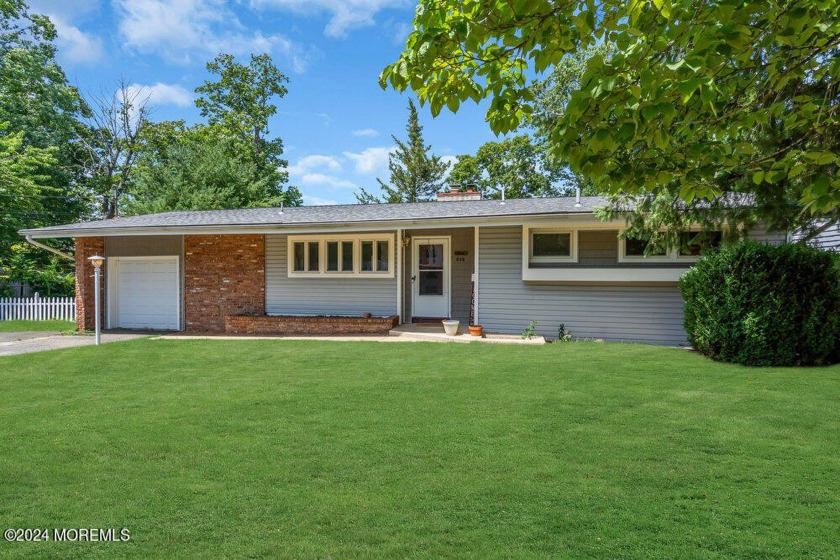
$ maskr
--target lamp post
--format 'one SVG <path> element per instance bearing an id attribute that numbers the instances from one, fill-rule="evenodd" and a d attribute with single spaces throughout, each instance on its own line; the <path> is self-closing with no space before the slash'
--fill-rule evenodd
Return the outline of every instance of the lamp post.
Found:
<path id="1" fill-rule="evenodd" d="M 95 292 L 95 344 L 99 345 L 101 341 L 101 330 L 100 319 L 101 315 L 100 308 L 100 289 L 101 267 L 105 261 L 105 257 L 95 255 L 88 258 L 88 259 L 95 268 L 95 272 L 94 276 L 95 280 L 94 284 Z"/>

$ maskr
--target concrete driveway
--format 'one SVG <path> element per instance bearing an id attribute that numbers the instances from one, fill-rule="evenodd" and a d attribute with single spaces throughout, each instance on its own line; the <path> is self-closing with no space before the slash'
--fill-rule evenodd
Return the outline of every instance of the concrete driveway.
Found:
<path id="1" fill-rule="evenodd" d="M 35 331 L 33 332 L 0 332 L 0 344 L 8 342 L 12 342 L 37 338 L 41 338 L 61 334 L 57 331 Z"/>
<path id="2" fill-rule="evenodd" d="M 91 345 L 95 344 L 95 337 L 91 335 L 64 335 L 53 332 L 19 332 L 17 333 L 0 333 L 0 356 L 6 356 L 51 350 Z M 119 332 L 115 333 L 102 333 L 102 343 L 107 343 L 128 340 L 145 337 L 149 333 L 132 333 Z"/>

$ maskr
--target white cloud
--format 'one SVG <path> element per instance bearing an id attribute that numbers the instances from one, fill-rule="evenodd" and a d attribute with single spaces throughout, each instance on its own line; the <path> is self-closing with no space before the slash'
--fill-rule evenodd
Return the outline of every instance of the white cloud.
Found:
<path id="1" fill-rule="evenodd" d="M 104 56 L 102 39 L 82 31 L 77 27 L 72 25 L 62 17 L 54 14 L 48 14 L 56 29 L 57 37 L 58 54 L 61 59 L 71 64 L 93 64 L 100 61 Z"/>
<path id="2" fill-rule="evenodd" d="M 413 5 L 413 1 L 407 0 L 309 0 L 305 3 L 298 0 L 251 0 L 251 5 L 259 7 L 272 7 L 300 14 L 316 14 L 325 12 L 329 14 L 330 18 L 324 30 L 325 35 L 333 37 L 344 37 L 349 30 L 374 25 L 377 13 L 384 9 L 391 8 L 403 8 Z"/>
<path id="3" fill-rule="evenodd" d="M 373 138 L 379 136 L 380 133 L 376 130 L 371 128 L 363 128 L 365 129 L 360 129 L 352 131 L 352 135 L 355 137 L 362 137 Z"/>
<path id="4" fill-rule="evenodd" d="M 441 162 L 447 163 L 450 164 L 450 168 L 451 170 L 451 166 L 458 162 L 458 156 L 452 155 L 445 155 L 440 157 Z"/>
<path id="5" fill-rule="evenodd" d="M 393 40 L 396 45 L 401 46 L 405 45 L 407 39 L 413 28 L 411 24 L 404 22 L 399 22 L 394 25 L 393 30 Z"/>
<path id="6" fill-rule="evenodd" d="M 303 194 L 303 201 L 304 205 L 313 206 L 334 205 L 339 204 L 334 200 L 326 199 L 307 195 Z"/>
<path id="7" fill-rule="evenodd" d="M 309 155 L 298 159 L 296 163 L 288 167 L 289 174 L 298 175 L 304 174 L 313 170 L 321 169 L 325 168 L 331 171 L 340 171 L 342 167 L 341 164 L 336 157 L 324 155 Z"/>
<path id="8" fill-rule="evenodd" d="M 356 172 L 362 174 L 371 174 L 387 170 L 389 155 L 394 149 L 394 147 L 373 147 L 357 153 L 353 152 L 343 152 L 343 155 L 354 162 Z"/>
<path id="9" fill-rule="evenodd" d="M 330 187 L 354 189 L 359 187 L 354 182 L 330 175 L 318 173 L 309 173 L 304 175 L 300 178 L 300 182 L 307 185 L 325 185 Z"/>
<path id="10" fill-rule="evenodd" d="M 127 86 L 129 98 L 133 98 L 147 100 L 148 105 L 174 105 L 182 107 L 190 106 L 193 101 L 192 95 L 184 88 L 178 85 L 158 82 L 154 85 L 132 84 Z"/>
<path id="11" fill-rule="evenodd" d="M 189 63 L 196 54 L 207 57 L 222 51 L 237 55 L 255 52 L 270 52 L 280 54 L 287 58 L 295 72 L 304 72 L 309 56 L 302 48 L 281 35 L 265 35 L 260 31 L 249 31 L 222 0 L 116 0 L 120 17 L 119 30 L 127 46 L 140 52 L 157 54 L 172 62 Z"/>

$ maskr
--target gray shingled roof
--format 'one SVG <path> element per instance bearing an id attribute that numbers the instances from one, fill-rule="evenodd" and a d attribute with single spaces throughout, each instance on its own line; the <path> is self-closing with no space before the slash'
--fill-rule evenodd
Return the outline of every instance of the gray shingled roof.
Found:
<path id="1" fill-rule="evenodd" d="M 19 231 L 23 235 L 73 237 L 75 232 L 89 232 L 93 229 L 104 234 L 109 231 L 166 229 L 251 226 L 287 226 L 294 227 L 314 225 L 361 224 L 368 223 L 458 219 L 592 213 L 595 208 L 606 206 L 607 200 L 602 197 L 581 197 L 578 207 L 573 196 L 552 198 L 514 199 L 502 203 L 498 200 L 458 201 L 389 204 L 314 206 L 272 208 L 196 211 L 177 211 L 55 226 Z"/>

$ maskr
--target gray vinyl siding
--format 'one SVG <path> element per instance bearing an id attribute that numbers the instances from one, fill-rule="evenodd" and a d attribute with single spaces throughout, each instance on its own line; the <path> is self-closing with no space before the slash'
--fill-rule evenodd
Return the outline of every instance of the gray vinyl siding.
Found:
<path id="1" fill-rule="evenodd" d="M 829 251 L 840 252 L 840 222 L 832 226 L 809 241 L 808 244 L 811 246 Z M 792 235 L 794 241 L 801 240 L 804 236 L 802 232 L 797 232 Z M 825 225 L 824 221 L 817 225 Z"/>
<path id="2" fill-rule="evenodd" d="M 375 316 L 389 316 L 397 313 L 397 278 L 319 277 L 289 278 L 287 268 L 287 235 L 266 235 L 266 311 L 268 315 L 334 315 L 357 316 L 369 311 Z"/>
<path id="3" fill-rule="evenodd" d="M 778 245 L 786 241 L 786 236 L 785 232 L 772 232 L 768 231 L 763 227 L 759 226 L 750 230 L 747 236 L 750 240 L 773 245 Z"/>
<path id="4" fill-rule="evenodd" d="M 490 332 L 518 334 L 533 320 L 537 321 L 537 333 L 556 339 L 558 326 L 563 322 L 576 338 L 594 338 L 615 341 L 631 341 L 675 345 L 686 343 L 683 327 L 683 302 L 676 284 L 662 285 L 627 284 L 623 285 L 600 285 L 523 282 L 522 277 L 522 244 L 520 227 L 481 227 L 479 234 L 479 322 Z"/>

